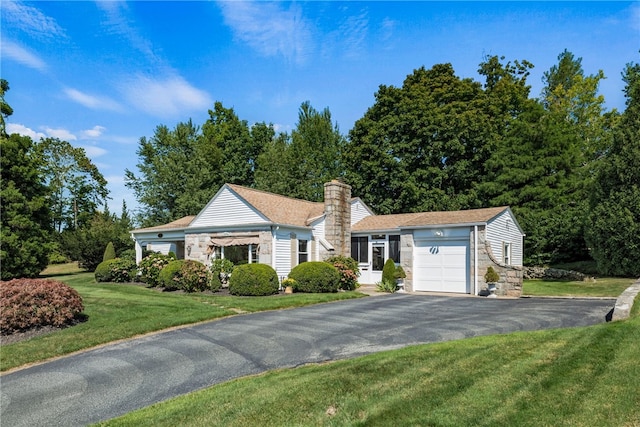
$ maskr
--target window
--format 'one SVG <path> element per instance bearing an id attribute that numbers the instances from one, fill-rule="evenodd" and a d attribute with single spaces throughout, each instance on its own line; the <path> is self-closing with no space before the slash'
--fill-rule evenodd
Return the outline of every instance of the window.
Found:
<path id="1" fill-rule="evenodd" d="M 503 263 L 507 265 L 511 265 L 511 248 L 512 246 L 510 242 L 503 242 Z"/>
<path id="2" fill-rule="evenodd" d="M 298 264 L 309 261 L 308 260 L 308 241 L 306 240 L 298 240 Z"/>
<path id="3" fill-rule="evenodd" d="M 360 263 L 368 263 L 368 237 L 364 236 L 360 237 L 351 237 L 351 257 Z"/>
<path id="4" fill-rule="evenodd" d="M 258 249 L 259 245 L 255 244 L 251 244 L 249 245 L 242 245 L 226 246 L 222 248 L 222 256 L 230 261 L 236 265 L 246 264 L 251 263 L 259 263 L 258 254 Z M 216 258 L 218 253 L 216 248 Z"/>
<path id="5" fill-rule="evenodd" d="M 389 235 L 389 258 L 393 260 L 396 264 L 400 264 L 400 235 Z"/>

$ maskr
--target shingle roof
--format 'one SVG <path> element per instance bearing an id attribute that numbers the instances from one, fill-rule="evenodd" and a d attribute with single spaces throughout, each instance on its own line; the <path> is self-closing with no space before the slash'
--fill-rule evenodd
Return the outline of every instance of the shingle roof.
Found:
<path id="1" fill-rule="evenodd" d="M 166 224 L 145 228 L 133 230 L 133 231 L 138 232 L 147 232 L 163 230 L 176 229 L 180 229 L 185 228 L 192 222 L 195 217 L 195 215 L 191 216 L 186 216 Z"/>
<path id="2" fill-rule="evenodd" d="M 500 207 L 479 209 L 456 211 L 427 212 L 403 214 L 381 215 L 369 216 L 354 224 L 352 231 L 357 232 L 395 229 L 403 227 L 416 227 L 438 225 L 485 223 L 499 214 L 508 208 L 504 206 Z"/>
<path id="3" fill-rule="evenodd" d="M 264 191 L 249 188 L 233 184 L 227 184 L 227 186 L 264 215 L 273 223 L 301 226 L 308 226 L 311 220 L 321 216 L 324 212 L 324 203 L 320 202 L 313 202 L 287 197 Z"/>

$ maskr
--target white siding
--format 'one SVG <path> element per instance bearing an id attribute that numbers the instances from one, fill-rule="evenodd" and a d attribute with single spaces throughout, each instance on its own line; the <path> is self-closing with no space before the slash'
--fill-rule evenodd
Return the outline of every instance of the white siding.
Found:
<path id="1" fill-rule="evenodd" d="M 326 237 L 325 236 L 325 218 L 323 217 L 322 219 L 318 220 L 312 224 L 311 223 L 312 229 L 312 234 L 315 240 Z"/>
<path id="2" fill-rule="evenodd" d="M 364 218 L 371 215 L 369 211 L 360 200 L 356 199 L 351 204 L 351 225 L 355 224 Z"/>
<path id="3" fill-rule="evenodd" d="M 223 188 L 198 215 L 190 225 L 189 228 L 195 227 L 218 226 L 231 226 L 247 224 L 251 224 L 268 223 L 267 219 L 265 218 L 249 205 L 239 198 L 229 188 Z"/>
<path id="4" fill-rule="evenodd" d="M 275 252 L 276 258 L 274 267 L 279 278 L 287 276 L 291 269 L 291 242 L 290 235 L 291 231 L 278 230 L 276 233 Z"/>
<path id="5" fill-rule="evenodd" d="M 522 266 L 523 258 L 523 236 L 519 228 L 508 210 L 502 213 L 487 223 L 486 232 L 486 238 L 490 245 L 494 256 L 499 262 L 503 262 L 503 243 L 508 242 L 512 244 L 511 255 L 512 260 L 510 264 L 516 266 Z"/>

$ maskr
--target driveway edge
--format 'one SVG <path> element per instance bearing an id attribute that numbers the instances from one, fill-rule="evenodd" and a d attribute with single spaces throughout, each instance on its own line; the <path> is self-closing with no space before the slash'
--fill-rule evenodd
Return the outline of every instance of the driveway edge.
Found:
<path id="1" fill-rule="evenodd" d="M 640 279 L 639 279 L 629 287 L 623 291 L 621 295 L 617 298 L 612 317 L 613 321 L 617 320 L 621 320 L 629 318 L 634 301 L 636 297 L 640 291 Z"/>

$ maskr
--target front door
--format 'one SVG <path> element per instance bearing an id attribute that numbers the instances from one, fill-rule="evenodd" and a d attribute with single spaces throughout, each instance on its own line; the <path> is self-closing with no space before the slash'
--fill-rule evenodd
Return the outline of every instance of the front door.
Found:
<path id="1" fill-rule="evenodd" d="M 384 266 L 385 258 L 385 242 L 375 242 L 372 244 L 372 248 L 371 281 L 374 283 L 380 282 L 382 279 L 382 271 Z"/>

